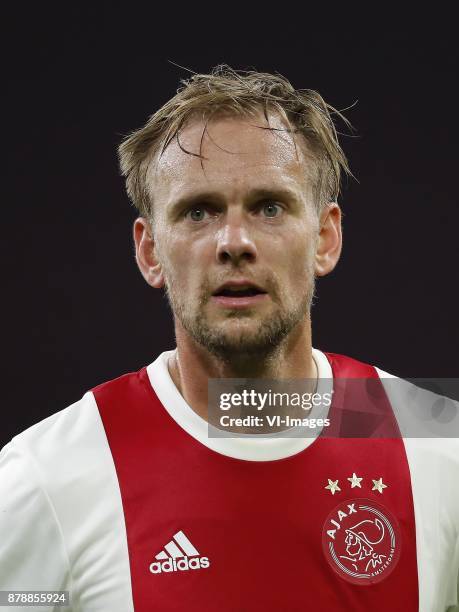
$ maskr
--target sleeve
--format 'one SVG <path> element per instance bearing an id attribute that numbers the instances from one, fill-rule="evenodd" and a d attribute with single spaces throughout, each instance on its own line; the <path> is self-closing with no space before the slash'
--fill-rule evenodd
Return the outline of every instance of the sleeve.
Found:
<path id="1" fill-rule="evenodd" d="M 0 453 L 0 591 L 23 590 L 69 590 L 70 576 L 70 567 L 59 523 L 50 499 L 40 483 L 40 472 L 32 457 L 12 441 L 4 447 Z M 43 612 L 55 609 L 52 605 L 26 608 Z M 24 607 L 8 606 L 9 611 L 24 610 Z"/>

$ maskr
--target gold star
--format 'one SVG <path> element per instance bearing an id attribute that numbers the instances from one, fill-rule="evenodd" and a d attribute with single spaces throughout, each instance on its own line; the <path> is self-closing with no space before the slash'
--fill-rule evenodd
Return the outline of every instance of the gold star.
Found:
<path id="1" fill-rule="evenodd" d="M 347 479 L 351 484 L 351 488 L 357 487 L 362 488 L 360 482 L 364 479 L 361 477 L 357 477 L 355 473 L 353 473 L 352 478 L 347 478 Z"/>
<path id="2" fill-rule="evenodd" d="M 387 488 L 387 485 L 383 484 L 382 479 L 382 477 L 378 480 L 371 479 L 374 485 L 372 489 L 373 490 L 377 490 L 382 494 L 384 488 Z"/>
<path id="3" fill-rule="evenodd" d="M 329 479 L 328 480 L 328 486 L 323 487 L 326 489 L 329 489 L 332 494 L 333 495 L 334 495 L 336 491 L 341 491 L 340 487 L 338 485 L 339 480 L 333 481 Z"/>

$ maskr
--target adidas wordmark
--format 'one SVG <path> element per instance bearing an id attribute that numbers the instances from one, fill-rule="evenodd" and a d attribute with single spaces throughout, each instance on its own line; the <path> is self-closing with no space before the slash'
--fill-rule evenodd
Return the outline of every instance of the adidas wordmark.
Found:
<path id="1" fill-rule="evenodd" d="M 163 572 L 167 573 L 177 571 L 184 571 L 192 569 L 203 569 L 209 567 L 211 561 L 206 557 L 201 557 L 199 553 L 182 531 L 178 531 L 169 543 L 165 545 L 164 550 L 159 553 L 155 556 L 156 561 L 152 562 L 149 567 L 151 573 L 158 574 Z"/>

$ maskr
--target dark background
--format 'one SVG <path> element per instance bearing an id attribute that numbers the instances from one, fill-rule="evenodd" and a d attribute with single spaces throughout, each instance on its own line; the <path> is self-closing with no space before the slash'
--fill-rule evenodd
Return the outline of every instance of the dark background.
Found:
<path id="1" fill-rule="evenodd" d="M 175 93 L 179 79 L 188 75 L 167 60 L 203 72 L 222 61 L 240 69 L 249 68 L 284 73 L 296 87 L 317 89 L 338 110 L 359 102 L 345 113 L 357 130 L 358 138 L 341 138 L 357 181 L 346 183 L 340 201 L 344 213 L 344 255 L 334 274 L 318 282 L 318 300 L 313 309 L 313 345 L 320 349 L 348 354 L 403 377 L 458 377 L 457 278 L 458 245 L 457 152 L 458 57 L 454 19 L 447 14 L 391 14 L 374 4 L 371 13 L 340 16 L 330 10 L 314 16 L 306 3 L 301 9 L 255 9 L 251 15 L 229 4 L 213 4 L 213 10 L 173 7 L 169 14 L 139 5 L 99 3 L 93 6 L 19 6 L 3 18 L 2 73 L 4 110 L 1 133 L 5 155 L 3 186 L 3 413 L 0 446 L 20 430 L 77 400 L 90 387 L 151 362 L 161 351 L 174 347 L 171 318 L 165 297 L 146 286 L 135 265 L 131 233 L 134 210 L 129 205 L 117 167 L 116 147 L 123 135 L 143 124 L 149 115 Z"/>

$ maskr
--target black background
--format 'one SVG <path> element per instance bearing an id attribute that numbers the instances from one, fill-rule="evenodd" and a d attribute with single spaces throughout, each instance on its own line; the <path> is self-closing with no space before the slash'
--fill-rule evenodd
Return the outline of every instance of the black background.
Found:
<path id="1" fill-rule="evenodd" d="M 135 265 L 131 233 L 134 209 L 129 205 L 117 167 L 116 147 L 123 135 L 143 124 L 148 116 L 175 93 L 179 79 L 188 75 L 167 60 L 203 72 L 222 61 L 240 69 L 251 68 L 284 74 L 296 87 L 316 89 L 339 110 L 359 102 L 345 113 L 357 130 L 358 137 L 341 139 L 357 181 L 346 182 L 340 202 L 344 212 L 344 251 L 336 272 L 318 282 L 318 299 L 313 309 L 313 345 L 320 349 L 348 354 L 401 376 L 458 377 L 457 283 L 458 237 L 457 162 L 458 55 L 453 16 L 441 13 L 400 14 L 373 4 L 370 12 L 338 15 L 329 5 L 322 14 L 313 14 L 309 5 L 252 9 L 219 3 L 208 9 L 175 5 L 162 13 L 153 5 L 96 3 L 93 7 L 65 3 L 38 7 L 21 4 L 3 18 L 3 101 L 2 142 L 5 155 L 3 186 L 3 410 L 0 445 L 24 428 L 80 398 L 90 387 L 151 362 L 161 351 L 174 347 L 171 318 L 165 297 L 146 286 Z"/>

